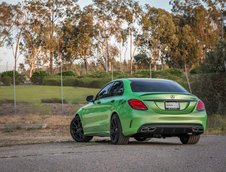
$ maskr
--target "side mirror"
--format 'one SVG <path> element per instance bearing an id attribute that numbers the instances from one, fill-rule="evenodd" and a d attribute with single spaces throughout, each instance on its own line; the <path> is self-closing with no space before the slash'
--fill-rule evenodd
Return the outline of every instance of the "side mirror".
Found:
<path id="1" fill-rule="evenodd" d="M 86 98 L 87 103 L 88 102 L 92 102 L 94 98 L 94 96 L 92 95 L 88 96 Z"/>

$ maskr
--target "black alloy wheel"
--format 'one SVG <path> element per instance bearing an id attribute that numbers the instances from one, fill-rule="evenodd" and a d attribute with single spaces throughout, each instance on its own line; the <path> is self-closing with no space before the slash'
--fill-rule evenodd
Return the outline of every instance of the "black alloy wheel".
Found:
<path id="1" fill-rule="evenodd" d="M 70 133 L 73 139 L 77 142 L 88 142 L 94 137 L 92 136 L 85 136 L 84 133 L 81 121 L 79 116 L 75 116 L 75 118 L 71 121 L 70 128 Z"/>
<path id="2" fill-rule="evenodd" d="M 122 132 L 122 129 L 119 117 L 118 118 L 117 114 L 114 114 L 111 119 L 110 130 L 110 135 L 111 141 L 113 144 L 122 145 L 128 144 L 129 140 L 129 137 L 124 136 Z"/>
<path id="3" fill-rule="evenodd" d="M 199 142 L 200 136 L 201 135 L 183 135 L 179 137 L 181 142 L 183 143 L 181 144 L 197 144 Z"/>

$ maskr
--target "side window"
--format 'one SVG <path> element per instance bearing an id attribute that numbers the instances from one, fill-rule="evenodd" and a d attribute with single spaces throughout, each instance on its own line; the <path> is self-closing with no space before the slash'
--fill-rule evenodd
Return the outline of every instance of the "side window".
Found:
<path id="1" fill-rule="evenodd" d="M 116 81 L 112 87 L 109 94 L 111 95 L 109 96 L 118 96 L 122 95 L 124 91 L 123 82 L 119 81 Z"/>
<path id="2" fill-rule="evenodd" d="M 101 89 L 99 93 L 97 94 L 96 99 L 96 100 L 107 97 L 109 96 L 109 92 L 113 84 L 114 83 L 111 83 L 105 86 L 105 87 Z"/>

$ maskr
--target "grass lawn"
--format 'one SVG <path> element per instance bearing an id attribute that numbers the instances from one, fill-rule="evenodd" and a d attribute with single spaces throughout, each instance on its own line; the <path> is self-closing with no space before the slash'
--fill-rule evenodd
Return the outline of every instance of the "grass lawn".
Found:
<path id="1" fill-rule="evenodd" d="M 41 103 L 41 99 L 61 98 L 61 90 L 59 86 L 17 86 L 16 89 L 16 97 L 17 101 L 20 101 L 32 103 Z M 98 91 L 98 89 L 85 88 L 75 87 L 64 87 L 64 99 L 71 103 L 80 103 L 85 102 L 85 100 L 86 96 L 91 95 L 95 95 Z M 5 100 L 5 99 L 9 100 L 13 100 L 13 87 L 11 86 L 0 86 L 0 100 Z"/>

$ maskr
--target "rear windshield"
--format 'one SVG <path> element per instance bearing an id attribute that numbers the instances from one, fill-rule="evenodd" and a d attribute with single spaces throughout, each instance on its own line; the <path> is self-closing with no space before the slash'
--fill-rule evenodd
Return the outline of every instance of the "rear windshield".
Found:
<path id="1" fill-rule="evenodd" d="M 134 80 L 136 81 L 131 81 L 131 88 L 133 92 L 178 92 L 189 93 L 184 88 L 175 82 L 171 81 L 163 80 Z"/>

